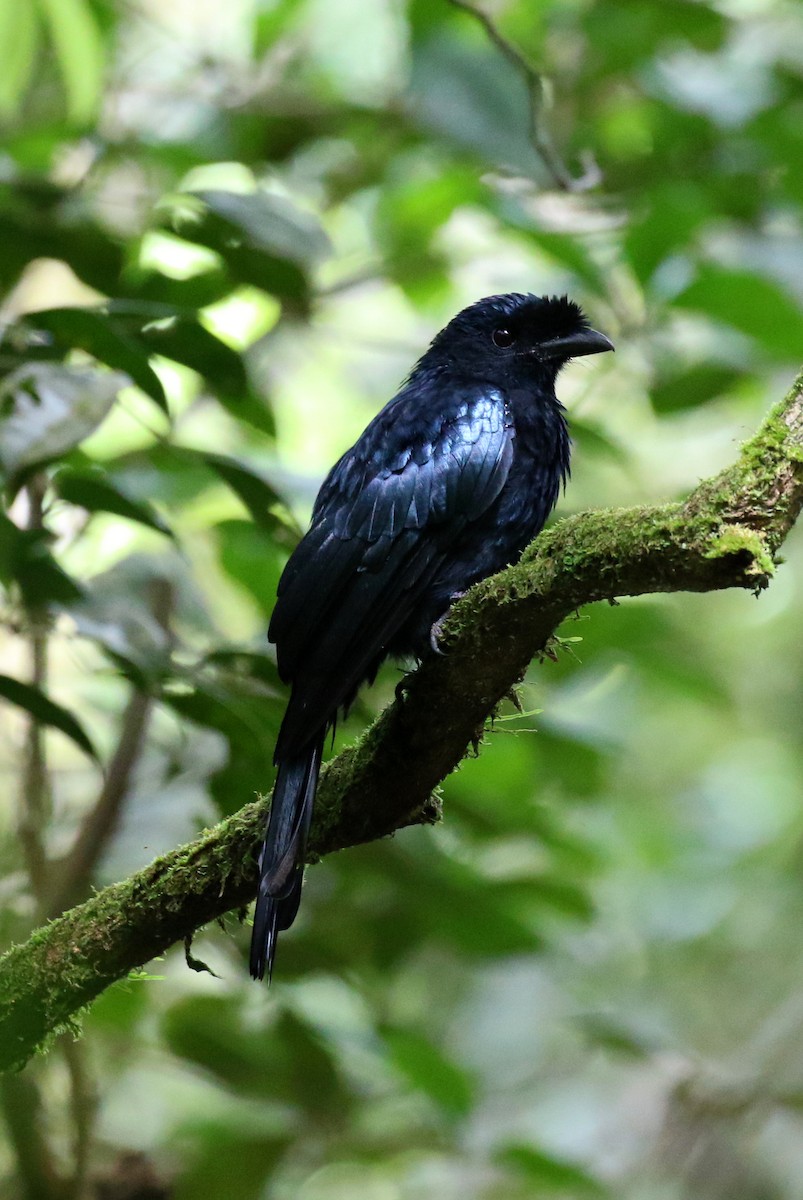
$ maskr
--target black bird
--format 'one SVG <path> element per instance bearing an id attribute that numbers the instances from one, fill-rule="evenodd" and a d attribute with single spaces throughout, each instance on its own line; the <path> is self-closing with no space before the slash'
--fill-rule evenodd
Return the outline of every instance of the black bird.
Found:
<path id="1" fill-rule="evenodd" d="M 422 657 L 431 647 L 434 628 L 458 593 L 514 561 L 543 526 L 570 471 L 570 442 L 564 410 L 554 393 L 557 372 L 571 358 L 614 349 L 608 338 L 591 328 L 578 305 L 566 298 L 510 294 L 484 298 L 456 315 L 436 337 L 403 386 L 329 472 L 315 501 L 310 529 L 292 553 L 280 581 L 268 636 L 275 643 L 280 676 L 293 687 L 273 755 L 278 769 L 266 835 L 259 861 L 260 881 L 253 928 L 250 967 L 255 979 L 271 974 L 278 932 L 291 926 L 299 907 L 305 854 L 325 734 L 388 655 Z"/>

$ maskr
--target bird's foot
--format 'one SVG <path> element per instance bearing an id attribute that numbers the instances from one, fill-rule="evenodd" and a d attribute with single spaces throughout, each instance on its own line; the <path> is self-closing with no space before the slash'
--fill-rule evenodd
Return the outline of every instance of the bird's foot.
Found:
<path id="1" fill-rule="evenodd" d="M 442 633 L 446 615 L 446 614 L 436 620 L 431 627 L 429 636 L 430 646 L 433 653 L 441 657 L 445 656 L 445 652 L 440 648 L 439 639 Z"/>
<path id="2" fill-rule="evenodd" d="M 449 614 L 449 608 L 445 613 L 432 624 L 430 632 L 430 646 L 434 654 L 441 656 L 445 656 L 445 651 L 440 648 L 439 640 L 442 633 L 444 624 Z M 466 593 L 464 590 L 450 594 L 450 606 L 463 597 Z"/>

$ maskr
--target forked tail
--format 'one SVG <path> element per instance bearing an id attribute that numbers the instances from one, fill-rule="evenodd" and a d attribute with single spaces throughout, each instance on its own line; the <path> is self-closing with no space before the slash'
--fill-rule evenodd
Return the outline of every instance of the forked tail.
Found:
<path id="1" fill-rule="evenodd" d="M 253 922 L 250 962 L 251 975 L 256 979 L 271 978 L 278 933 L 291 926 L 298 910 L 301 894 L 307 837 L 312 816 L 322 752 L 323 738 L 322 734 L 302 752 L 279 763 L 265 838 L 259 859 L 260 879 Z"/>

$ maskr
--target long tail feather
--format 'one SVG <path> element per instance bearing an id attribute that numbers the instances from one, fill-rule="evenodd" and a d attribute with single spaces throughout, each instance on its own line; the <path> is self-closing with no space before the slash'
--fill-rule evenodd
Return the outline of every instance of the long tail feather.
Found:
<path id="1" fill-rule="evenodd" d="M 251 945 L 250 970 L 254 979 L 271 978 L 278 934 L 282 930 L 289 928 L 296 916 L 301 896 L 306 842 L 312 816 L 322 752 L 323 736 L 320 736 L 301 753 L 279 763 L 265 838 L 259 860 L 260 881 L 255 910 Z"/>

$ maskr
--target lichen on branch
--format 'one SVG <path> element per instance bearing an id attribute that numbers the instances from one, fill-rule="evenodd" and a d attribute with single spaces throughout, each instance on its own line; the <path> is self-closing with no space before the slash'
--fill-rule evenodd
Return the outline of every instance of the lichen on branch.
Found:
<path id="1" fill-rule="evenodd" d="M 803 372 L 785 399 L 775 407 L 731 467 L 698 486 L 684 502 L 662 506 L 591 512 L 562 520 L 540 535 L 516 565 L 472 588 L 452 609 L 444 627 L 445 655 L 428 659 L 409 679 L 404 690 L 355 744 L 329 763 L 322 776 L 309 848 L 311 858 L 386 835 L 406 825 L 437 820 L 435 789 L 462 759 L 481 726 L 569 614 L 588 602 L 664 591 L 709 591 L 738 586 L 758 592 L 770 582 L 778 550 L 803 507 Z M 264 829 L 268 801 L 251 803 L 198 838 L 44 926 L 0 958 L 0 1070 L 16 1069 L 108 986 L 213 919 L 250 901 L 256 888 L 256 851 Z"/>

